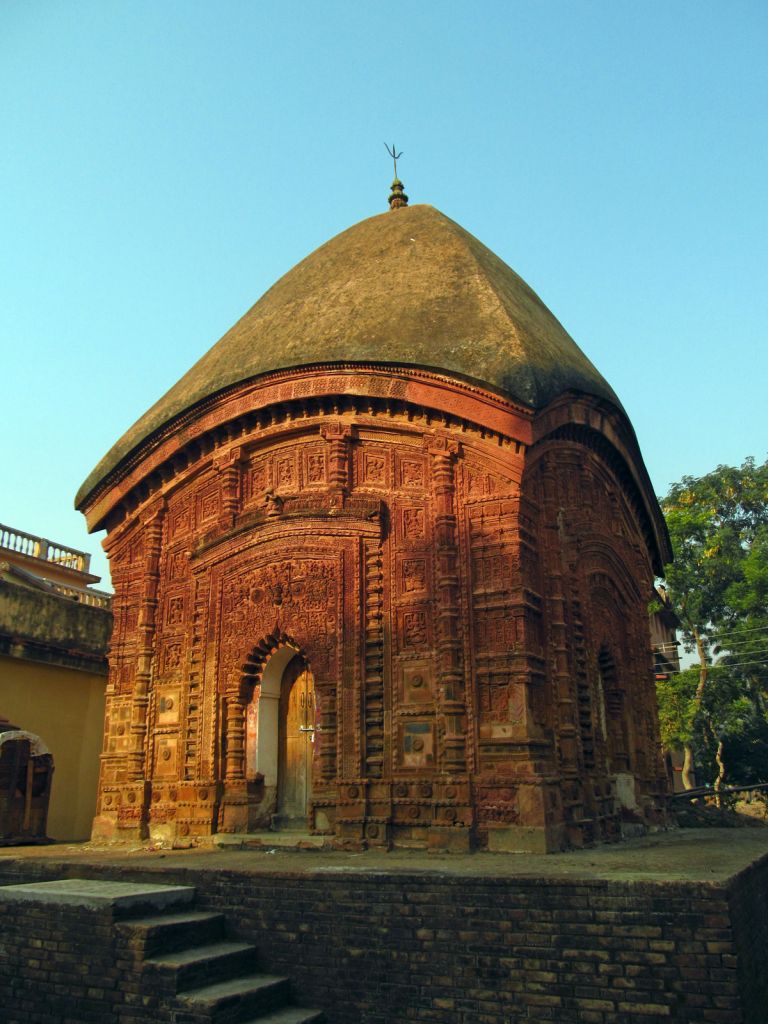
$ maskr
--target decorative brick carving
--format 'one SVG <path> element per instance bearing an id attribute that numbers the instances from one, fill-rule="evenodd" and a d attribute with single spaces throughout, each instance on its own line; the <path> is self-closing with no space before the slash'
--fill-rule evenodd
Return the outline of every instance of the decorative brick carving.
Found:
<path id="1" fill-rule="evenodd" d="M 192 509 L 187 505 L 172 511 L 169 515 L 169 524 L 168 533 L 169 539 L 174 540 L 189 533 L 192 527 L 192 519 L 193 521 Z"/>
<path id="2" fill-rule="evenodd" d="M 402 562 L 402 589 L 405 594 L 422 593 L 427 589 L 427 563 L 425 558 L 405 558 Z"/>
<path id="3" fill-rule="evenodd" d="M 280 490 L 292 490 L 296 484 L 295 459 L 291 456 L 282 456 L 275 459 L 275 486 Z"/>
<path id="4" fill-rule="evenodd" d="M 161 736 L 156 738 L 154 755 L 155 769 L 155 775 L 160 778 L 175 777 L 177 773 L 178 739 L 172 736 Z"/>
<path id="5" fill-rule="evenodd" d="M 309 451 L 306 457 L 306 479 L 309 484 L 316 484 L 324 482 L 326 478 L 326 461 L 324 452 L 314 451 L 316 452 Z"/>
<path id="6" fill-rule="evenodd" d="M 385 708 L 384 675 L 385 664 L 383 616 L 383 571 L 381 546 L 379 540 L 366 544 L 364 555 L 365 562 L 365 768 L 371 778 L 381 778 L 384 770 L 385 725 Z"/>
<path id="7" fill-rule="evenodd" d="M 409 719 L 400 721 L 399 765 L 403 769 L 429 769 L 435 765 L 435 747 L 434 724 L 431 719 Z"/>
<path id="8" fill-rule="evenodd" d="M 160 726 L 176 725 L 179 721 L 180 711 L 180 689 L 169 689 L 163 691 L 158 700 L 157 723 Z"/>
<path id="9" fill-rule="evenodd" d="M 430 638 L 427 610 L 417 608 L 409 610 L 402 610 L 400 614 L 400 641 L 403 648 L 413 648 L 422 647 L 428 643 Z"/>
<path id="10" fill-rule="evenodd" d="M 169 580 L 177 580 L 183 577 L 187 570 L 188 560 L 185 552 L 181 551 L 168 552 L 166 566 L 166 575 Z"/>
<path id="11" fill-rule="evenodd" d="M 201 524 L 205 524 L 211 520 L 216 519 L 219 513 L 220 501 L 220 496 L 218 486 L 202 494 L 199 499 L 198 508 L 198 520 Z"/>
<path id="12" fill-rule="evenodd" d="M 270 668 L 298 655 L 313 676 L 316 715 L 304 728 L 313 733 L 307 824 L 343 846 L 465 842 L 468 834 L 490 846 L 535 834 L 543 849 L 615 836 L 628 809 L 617 805 L 616 773 L 633 776 L 640 820 L 658 819 L 664 791 L 650 673 L 646 605 L 653 574 L 648 520 L 608 430 L 598 443 L 598 414 L 572 397 L 579 420 L 562 428 L 472 386 L 465 393 L 441 379 L 395 380 L 359 367 L 338 394 L 333 371 L 299 371 L 262 386 L 270 402 L 253 406 L 254 384 L 239 397 L 223 396 L 221 410 L 237 408 L 235 424 L 202 407 L 185 425 L 176 459 L 155 472 L 156 446 L 139 455 L 107 541 L 116 593 L 97 833 L 106 837 L 202 837 L 217 829 L 240 830 L 268 821 L 278 802 L 287 699 Z M 269 781 L 257 765 L 265 721 L 278 737 Z M 138 492 L 144 457 L 151 491 Z M 481 408 L 494 418 L 494 430 L 474 418 Z M 427 392 L 445 407 L 424 405 Z"/>
<path id="13" fill-rule="evenodd" d="M 380 486 L 384 486 L 386 482 L 387 468 L 387 463 L 385 454 L 364 452 L 363 457 L 363 481 L 368 484 Z"/>
<path id="14" fill-rule="evenodd" d="M 165 672 L 172 672 L 180 667 L 182 658 L 182 644 L 180 643 L 170 643 L 166 645 L 163 660 Z"/>
<path id="15" fill-rule="evenodd" d="M 267 462 L 264 458 L 260 458 L 253 461 L 248 474 L 248 484 L 247 495 L 250 500 L 260 500 L 263 494 L 267 489 L 269 485 L 268 469 Z"/>
<path id="16" fill-rule="evenodd" d="M 425 470 L 423 461 L 418 461 L 401 457 L 399 460 L 399 482 L 401 487 L 405 489 L 415 489 L 420 490 L 424 488 L 425 480 Z"/>
<path id="17" fill-rule="evenodd" d="M 420 543 L 424 540 L 425 532 L 425 514 L 423 508 L 416 508 L 406 507 L 401 510 L 400 517 L 400 539 L 406 543 Z"/>
<path id="18" fill-rule="evenodd" d="M 185 616 L 184 611 L 184 600 L 182 596 L 176 595 L 168 598 L 165 616 L 165 626 L 172 627 L 180 626 L 184 621 Z"/>
<path id="19" fill-rule="evenodd" d="M 401 664 L 401 701 L 403 705 L 422 705 L 434 701 L 434 684 L 432 676 L 432 667 L 431 662 L 424 660 L 415 661 L 410 660 Z"/>

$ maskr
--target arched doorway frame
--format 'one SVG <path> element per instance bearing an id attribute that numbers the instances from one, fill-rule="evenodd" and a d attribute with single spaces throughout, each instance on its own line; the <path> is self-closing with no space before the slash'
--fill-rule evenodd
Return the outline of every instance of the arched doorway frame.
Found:
<path id="1" fill-rule="evenodd" d="M 242 747 L 242 775 L 251 785 L 256 782 L 262 808 L 261 817 L 267 812 L 276 813 L 279 787 L 280 754 L 281 718 L 285 703 L 284 682 L 286 670 L 294 659 L 300 659 L 311 673 L 311 661 L 302 645 L 287 633 L 274 631 L 256 644 L 242 667 L 239 701 L 242 708 L 242 730 L 245 738 Z M 320 699 L 315 689 L 315 701 Z"/>

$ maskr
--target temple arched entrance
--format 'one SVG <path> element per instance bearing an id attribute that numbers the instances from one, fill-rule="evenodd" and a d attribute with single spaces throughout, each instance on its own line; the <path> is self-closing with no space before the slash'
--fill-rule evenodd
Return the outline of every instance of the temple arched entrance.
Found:
<path id="1" fill-rule="evenodd" d="M 315 730 L 315 697 L 313 676 L 305 660 L 297 655 L 284 670 L 281 690 L 278 738 L 278 784 L 276 825 L 283 828 L 292 827 L 306 828 L 312 785 L 312 772 Z"/>
<path id="2" fill-rule="evenodd" d="M 313 674 L 306 658 L 293 645 L 284 645 L 277 648 L 264 663 L 260 683 L 256 685 L 246 711 L 246 731 L 245 758 L 246 774 L 255 804 L 251 817 L 251 827 L 261 828 L 268 827 L 306 829 L 312 786 L 312 775 L 315 747 L 316 704 Z"/>

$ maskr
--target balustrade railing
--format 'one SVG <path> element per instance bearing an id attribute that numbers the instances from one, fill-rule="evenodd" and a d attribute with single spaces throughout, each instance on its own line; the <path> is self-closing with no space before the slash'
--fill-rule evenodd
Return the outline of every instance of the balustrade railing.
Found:
<path id="1" fill-rule="evenodd" d="M 26 533 L 0 524 L 0 547 L 43 561 L 79 571 L 85 573 L 89 572 L 91 556 L 87 553 L 51 542 L 44 538 Z"/>
<path id="2" fill-rule="evenodd" d="M 85 589 L 70 587 L 63 584 L 53 583 L 52 586 L 55 592 L 89 606 L 110 609 L 111 607 L 112 595 L 108 592 L 96 590 L 91 588 Z"/>

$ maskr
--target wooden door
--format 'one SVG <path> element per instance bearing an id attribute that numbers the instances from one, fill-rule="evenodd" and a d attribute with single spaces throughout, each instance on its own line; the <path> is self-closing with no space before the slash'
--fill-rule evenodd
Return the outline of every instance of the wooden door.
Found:
<path id="1" fill-rule="evenodd" d="M 282 701 L 281 730 L 282 734 L 278 814 L 285 824 L 306 822 L 311 788 L 315 722 L 315 699 L 312 673 L 304 664 L 294 682 L 290 683 L 289 665 L 284 682 L 286 692 Z"/>

